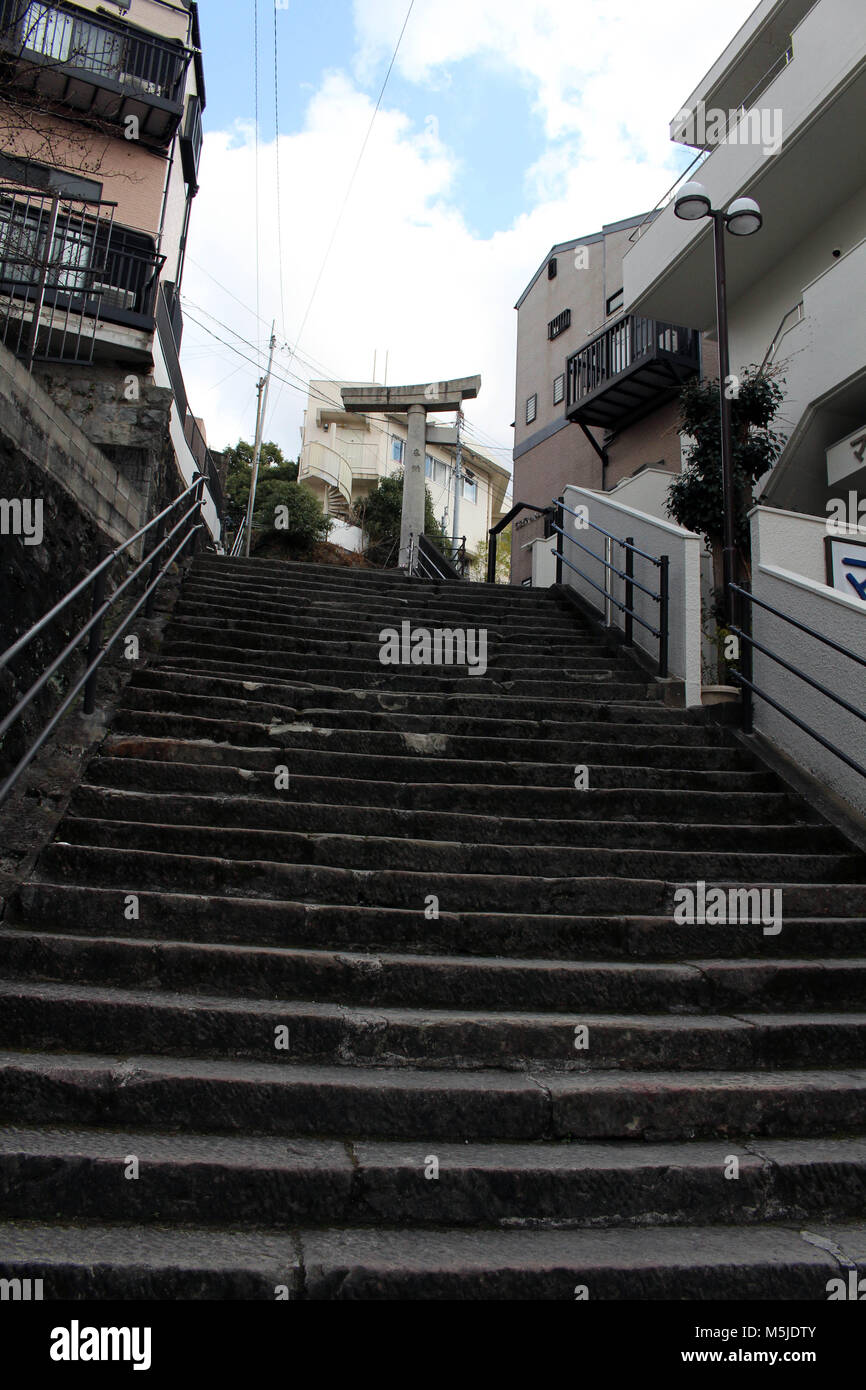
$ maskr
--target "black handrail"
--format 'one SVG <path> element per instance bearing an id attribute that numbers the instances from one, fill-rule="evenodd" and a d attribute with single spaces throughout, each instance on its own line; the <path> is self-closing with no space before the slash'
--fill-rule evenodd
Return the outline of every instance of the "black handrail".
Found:
<path id="1" fill-rule="evenodd" d="M 554 510 L 550 507 L 541 507 L 523 502 L 519 502 L 513 506 L 505 516 L 493 527 L 489 529 L 488 539 L 487 583 L 496 583 L 497 537 L 510 523 L 515 516 L 525 509 L 541 514 L 546 517 L 548 525 Z M 545 537 L 551 532 L 546 528 Z"/>
<path id="2" fill-rule="evenodd" d="M 866 713 L 757 640 L 751 632 L 752 622 L 743 620 L 743 626 L 732 625 L 728 630 L 746 644 L 748 658 L 746 672 L 731 667 L 730 676 L 743 689 L 743 728 L 749 734 L 753 728 L 752 696 L 756 695 L 859 774 L 866 776 L 866 766 L 855 759 L 772 697 L 752 680 L 752 659 L 754 650 L 758 651 L 865 724 Z M 743 615 L 752 611 L 746 605 L 755 605 L 860 666 L 866 668 L 866 659 L 849 650 L 837 642 L 759 598 L 738 584 L 731 584 L 731 590 L 738 596 Z"/>
<path id="3" fill-rule="evenodd" d="M 46 614 L 0 656 L 0 671 L 8 665 L 73 602 L 93 585 L 93 594 L 90 618 L 69 641 L 0 723 L 0 739 L 41 692 L 68 658 L 88 638 L 88 648 L 85 669 L 52 717 L 0 787 L 0 806 L 5 801 L 20 777 L 37 755 L 79 693 L 84 690 L 83 713 L 91 716 L 95 707 L 97 671 L 110 651 L 125 634 L 131 622 L 143 607 L 147 617 L 152 613 L 154 593 L 171 566 L 204 527 L 202 514 L 204 477 L 197 474 L 192 484 L 171 504 L 108 555 Z M 106 600 L 108 570 L 115 562 L 155 528 L 157 533 L 153 548 Z M 102 632 L 105 616 L 123 594 L 145 570 L 150 570 L 147 586 L 135 605 L 126 615 L 108 642 L 102 647 Z M 166 535 L 167 519 L 189 498 L 193 501 Z M 183 535 L 166 562 L 158 569 L 159 558 L 180 531 Z"/>
<path id="4" fill-rule="evenodd" d="M 625 615 L 624 641 L 627 646 L 633 644 L 633 625 L 635 621 L 658 640 L 658 674 L 660 678 L 667 678 L 669 659 L 669 556 L 656 557 L 636 546 L 631 538 L 621 539 L 592 522 L 584 514 L 567 506 L 562 499 L 555 499 L 553 505 L 556 518 L 552 523 L 551 530 L 557 537 L 556 547 L 551 551 L 557 559 L 557 583 L 561 583 L 561 567 L 563 563 Z M 604 536 L 606 540 L 621 547 L 625 552 L 625 570 L 620 569 L 567 532 L 559 522 L 564 520 L 565 511 L 579 519 L 582 527 L 587 527 Z M 577 546 L 603 566 L 607 574 L 614 574 L 625 581 L 624 603 L 615 597 L 607 582 L 601 585 L 566 557 L 562 550 L 564 539 Z M 634 578 L 634 558 L 637 554 L 659 570 L 659 586 L 656 592 Z M 659 605 L 658 627 L 654 627 L 634 609 L 634 589 L 638 589 Z"/>

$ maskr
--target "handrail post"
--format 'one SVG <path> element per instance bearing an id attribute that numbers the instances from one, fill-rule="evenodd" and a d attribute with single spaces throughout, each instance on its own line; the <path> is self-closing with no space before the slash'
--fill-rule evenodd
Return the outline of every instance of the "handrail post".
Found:
<path id="1" fill-rule="evenodd" d="M 562 566 L 563 544 L 564 538 L 562 533 L 565 528 L 565 514 L 563 509 L 564 495 L 560 495 L 556 500 L 556 506 L 555 525 L 560 528 L 556 533 L 557 538 L 556 545 L 556 576 L 555 581 L 557 585 L 562 584 Z"/>
<path id="2" fill-rule="evenodd" d="M 625 570 L 627 577 L 625 584 L 625 607 L 626 605 L 624 640 L 625 644 L 631 645 L 633 641 L 633 623 L 634 589 L 631 581 L 634 574 L 634 553 L 631 548 L 634 544 L 634 537 L 627 537 L 625 541 L 626 550 L 625 561 Z"/>
<path id="3" fill-rule="evenodd" d="M 659 667 L 658 674 L 660 678 L 666 678 L 668 674 L 669 620 L 669 559 L 668 555 L 661 555 L 659 562 Z"/>
<path id="4" fill-rule="evenodd" d="M 154 545 L 154 554 L 148 578 L 148 587 L 154 586 L 157 580 L 160 554 L 159 548 L 165 536 L 166 527 L 164 519 L 159 522 Z M 152 618 L 155 605 L 156 591 L 154 587 L 147 600 L 144 611 L 144 615 L 146 619 Z"/>
<path id="5" fill-rule="evenodd" d="M 105 603 L 108 571 L 106 567 L 99 573 L 94 583 L 90 617 L 94 616 Z M 91 666 L 98 656 L 102 641 L 103 618 L 100 618 L 90 630 L 87 655 L 87 667 Z M 98 669 L 93 671 L 85 684 L 83 710 L 84 716 L 92 716 L 95 710 Z M 108 552 L 107 547 L 101 546 L 98 551 L 100 564 L 107 556 Z"/>
<path id="6" fill-rule="evenodd" d="M 487 583 L 495 583 L 498 535 L 493 528 L 489 531 L 488 544 L 487 571 Z"/>
<path id="7" fill-rule="evenodd" d="M 745 681 L 752 682 L 754 677 L 753 672 L 753 650 L 750 638 L 752 634 L 753 617 L 752 606 L 744 595 L 737 595 L 740 611 L 739 626 L 743 634 L 740 668 Z M 741 708 L 742 728 L 744 733 L 751 734 L 754 728 L 754 705 L 751 685 L 743 683 L 741 687 Z"/>
<path id="8" fill-rule="evenodd" d="M 195 503 L 196 509 L 191 516 L 192 555 L 197 555 L 202 545 L 202 533 L 195 528 L 204 525 L 203 509 L 204 505 L 204 476 L 199 472 L 196 481 Z"/>
<path id="9" fill-rule="evenodd" d="M 605 602 L 604 622 L 605 628 L 613 627 L 613 603 L 612 552 L 613 540 L 607 535 L 604 539 L 604 580 Z"/>

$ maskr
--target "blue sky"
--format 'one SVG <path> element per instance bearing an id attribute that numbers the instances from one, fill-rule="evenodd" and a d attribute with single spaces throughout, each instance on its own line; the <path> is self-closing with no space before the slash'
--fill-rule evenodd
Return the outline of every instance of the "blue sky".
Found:
<path id="1" fill-rule="evenodd" d="M 390 383 L 430 381 L 480 373 L 483 387 L 468 419 L 501 462 L 510 466 L 516 347 L 515 301 L 553 245 L 654 207 L 683 166 L 684 151 L 670 143 L 668 124 L 751 10 L 754 0 L 727 0 L 724 6 L 661 7 L 643 0 L 415 0 L 380 110 L 373 112 L 410 0 L 293 0 L 277 10 L 280 94 L 280 141 L 274 129 L 274 0 L 259 0 L 259 141 L 254 140 L 253 0 L 200 0 L 202 43 L 208 95 L 200 190 L 194 206 L 183 290 L 187 323 L 182 358 L 191 400 L 216 448 L 250 435 L 271 320 L 277 321 L 277 372 L 267 430 L 294 458 L 311 377 L 366 381 L 383 378 L 386 352 Z"/>
<path id="2" fill-rule="evenodd" d="M 434 124 L 442 141 L 459 155 L 452 193 L 470 229 L 479 236 L 488 237 L 531 207 L 525 174 L 546 150 L 543 118 L 533 108 L 531 89 L 504 60 L 478 55 L 448 62 L 424 85 L 406 79 L 397 69 L 390 77 L 385 101 L 405 113 L 420 134 Z M 357 45 L 352 0 L 292 0 L 288 9 L 276 11 L 279 64 L 280 127 L 283 132 L 302 129 L 309 100 L 328 70 L 351 71 Z M 225 130 L 238 120 L 252 121 L 255 113 L 253 0 L 203 0 L 200 10 L 208 102 L 204 122 L 206 130 Z M 270 0 L 259 0 L 259 138 L 268 141 L 274 137 L 274 7 Z M 375 102 L 391 58 L 384 51 L 372 71 L 355 81 Z M 321 24 L 323 5 L 327 6 L 327 25 Z"/>

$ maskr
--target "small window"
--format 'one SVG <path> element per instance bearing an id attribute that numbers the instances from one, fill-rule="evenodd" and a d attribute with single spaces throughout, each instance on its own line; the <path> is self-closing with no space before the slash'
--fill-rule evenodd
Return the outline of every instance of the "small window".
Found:
<path id="1" fill-rule="evenodd" d="M 477 482 L 464 479 L 462 492 L 463 498 L 467 501 L 474 503 L 477 501 Z"/>
<path id="2" fill-rule="evenodd" d="M 402 463 L 404 459 L 404 441 L 397 437 L 392 437 L 392 461 Z"/>
<path id="3" fill-rule="evenodd" d="M 547 274 L 549 281 L 557 277 L 557 258 L 552 258 L 547 265 Z"/>
<path id="4" fill-rule="evenodd" d="M 622 287 L 606 300 L 606 313 L 608 316 L 622 311 L 624 292 Z"/>
<path id="5" fill-rule="evenodd" d="M 442 461 L 434 460 L 434 481 L 438 483 L 445 483 L 447 476 L 447 470 L 446 466 Z"/>
<path id="6" fill-rule="evenodd" d="M 434 470 L 434 460 L 428 453 L 425 457 L 425 477 L 432 478 Z"/>
<path id="7" fill-rule="evenodd" d="M 537 393 L 529 397 L 526 402 L 525 421 L 527 425 L 535 421 L 537 414 Z"/>
<path id="8" fill-rule="evenodd" d="M 563 401 L 565 393 L 565 374 L 563 373 L 555 378 L 553 386 L 553 404 L 558 405 Z"/>
<path id="9" fill-rule="evenodd" d="M 548 323 L 548 339 L 552 340 L 556 338 L 570 327 L 571 321 L 571 309 L 566 309 Z"/>

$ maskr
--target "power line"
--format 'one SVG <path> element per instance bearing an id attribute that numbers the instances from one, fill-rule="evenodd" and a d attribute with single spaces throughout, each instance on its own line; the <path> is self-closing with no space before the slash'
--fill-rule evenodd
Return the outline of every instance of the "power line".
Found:
<path id="1" fill-rule="evenodd" d="M 329 241 L 296 339 L 296 344 L 300 343 L 314 301 L 350 196 L 377 116 L 383 99 L 385 90 L 393 68 L 416 0 L 410 0 L 408 10 L 390 62 L 363 142 Z"/>
<path id="2" fill-rule="evenodd" d="M 277 223 L 281 311 L 283 331 L 286 331 L 282 229 L 281 181 L 280 176 L 280 131 L 279 108 L 279 57 L 278 34 L 278 0 L 274 0 L 274 92 L 275 114 L 275 144 Z"/>

